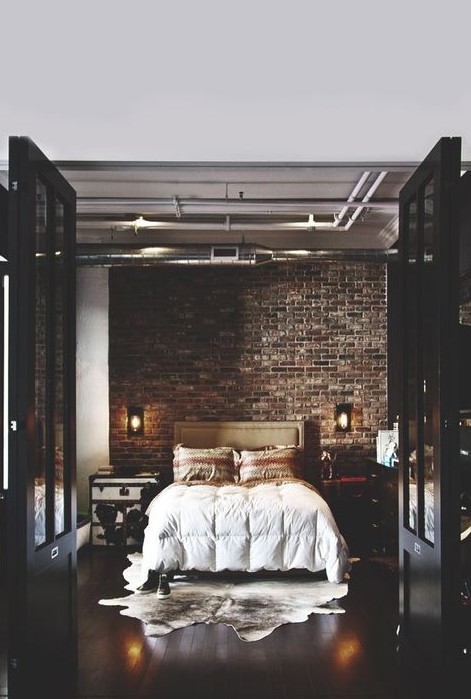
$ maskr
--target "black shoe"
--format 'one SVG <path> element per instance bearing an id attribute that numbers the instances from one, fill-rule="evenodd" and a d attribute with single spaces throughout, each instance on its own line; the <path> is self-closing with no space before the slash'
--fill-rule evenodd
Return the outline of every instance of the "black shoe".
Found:
<path id="1" fill-rule="evenodd" d="M 166 574 L 160 574 L 160 580 L 158 586 L 157 593 L 157 597 L 164 598 L 170 595 L 170 588 Z"/>
<path id="2" fill-rule="evenodd" d="M 146 581 L 135 590 L 135 594 L 146 594 L 154 592 L 158 589 L 159 585 L 159 574 L 154 571 L 149 571 L 148 577 Z"/>

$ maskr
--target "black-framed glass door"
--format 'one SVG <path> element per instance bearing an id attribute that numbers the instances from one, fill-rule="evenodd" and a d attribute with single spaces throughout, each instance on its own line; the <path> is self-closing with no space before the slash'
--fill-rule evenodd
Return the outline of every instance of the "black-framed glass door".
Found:
<path id="1" fill-rule="evenodd" d="M 441 138 L 400 192 L 400 219 L 399 252 L 401 303 L 401 393 L 399 493 L 400 646 L 411 659 L 420 658 L 437 665 L 456 661 L 459 650 L 453 630 L 459 609 L 459 505 L 457 369 L 458 277 L 458 236 L 456 194 L 461 162 L 461 138 Z"/>
<path id="2" fill-rule="evenodd" d="M 2 338 L 0 342 L 0 383 L 1 387 L 0 410 L 0 442 L 3 446 L 3 438 L 6 433 L 4 421 L 6 415 L 4 403 L 5 399 L 5 371 L 8 360 L 8 355 L 5 351 L 5 344 L 8 340 L 8 285 L 9 281 L 7 257 L 8 205 L 8 191 L 0 184 L 0 327 L 2 331 Z M 2 455 L 0 467 L 0 589 L 3 601 L 0 605 L 0 693 L 7 693 L 7 610 L 6 589 L 7 535 L 8 463 L 6 459 L 5 449 L 2 447 Z"/>
<path id="3" fill-rule="evenodd" d="M 9 259 L 10 281 L 9 456 L 9 530 L 15 534 L 9 537 L 8 563 L 9 629 L 8 685 L 11 696 L 26 697 L 33 687 L 47 695 L 64 694 L 74 681 L 77 659 L 75 445 L 75 221 L 76 199 L 75 192 L 55 167 L 31 140 L 25 137 L 11 137 L 9 143 Z"/>

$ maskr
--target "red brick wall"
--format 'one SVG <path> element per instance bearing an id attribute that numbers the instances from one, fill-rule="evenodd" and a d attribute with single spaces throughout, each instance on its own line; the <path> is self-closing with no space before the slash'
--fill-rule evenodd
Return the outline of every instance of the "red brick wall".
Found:
<path id="1" fill-rule="evenodd" d="M 135 269 L 115 268 L 110 271 L 110 461 L 114 465 L 135 464 L 153 465 L 172 462 L 173 423 L 178 420 L 305 420 L 306 468 L 315 472 L 321 449 L 326 448 L 337 454 L 342 462 L 347 451 L 349 456 L 374 455 L 376 431 L 387 426 L 387 398 L 386 265 L 360 262 L 324 261 L 271 264 L 258 267 L 174 266 Z M 334 407 L 337 402 L 351 402 L 355 406 L 353 431 L 346 434 L 334 432 Z M 139 405 L 145 408 L 145 436 L 128 438 L 126 430 L 126 405 Z"/>

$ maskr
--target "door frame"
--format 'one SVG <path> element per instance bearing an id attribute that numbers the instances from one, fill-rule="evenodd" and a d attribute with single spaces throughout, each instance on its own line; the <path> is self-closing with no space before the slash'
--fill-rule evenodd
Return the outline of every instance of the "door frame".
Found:
<path id="1" fill-rule="evenodd" d="M 400 206 L 399 263 L 401 267 L 400 301 L 401 327 L 401 394 L 399 490 L 399 647 L 410 662 L 419 660 L 440 667 L 458 664 L 459 650 L 454 629 L 459 610 L 459 516 L 457 362 L 458 304 L 458 237 L 457 186 L 459 182 L 461 162 L 461 138 L 441 138 L 400 191 Z M 428 539 L 423 526 L 425 509 L 424 491 L 425 416 L 432 423 L 434 518 L 434 541 Z M 409 518 L 409 472 L 414 418 L 416 427 L 417 478 L 417 527 L 413 530 Z M 428 261 L 423 236 L 426 229 L 425 210 L 425 186 L 433 181 L 432 245 L 433 261 Z M 423 362 L 433 362 L 435 380 L 432 384 L 431 412 L 426 415 L 423 381 L 426 377 Z M 414 202 L 416 206 L 415 220 L 417 244 L 413 273 L 409 258 L 410 252 L 409 205 Z M 422 286 L 428 283 L 429 269 L 432 275 L 433 291 L 433 309 L 427 309 L 426 320 L 421 305 Z M 410 378 L 413 373 L 417 398 L 415 408 L 410 410 Z M 412 357 L 414 348 L 416 353 L 415 373 Z M 427 333 L 431 343 L 422 342 Z M 411 317 L 410 309 L 414 307 L 416 315 Z"/>
<path id="2" fill-rule="evenodd" d="M 10 283 L 9 416 L 9 489 L 8 528 L 15 536 L 9 536 L 8 563 L 9 631 L 8 636 L 8 687 L 12 697 L 23 697 L 34 686 L 52 694 L 74 681 L 77 662 L 76 526 L 75 367 L 75 191 L 37 146 L 28 137 L 11 137 L 9 144 L 9 195 L 8 210 Z M 36 370 L 38 343 L 42 343 L 44 357 L 42 378 L 46 442 L 44 461 L 45 505 L 44 543 L 35 545 L 35 511 L 36 477 L 39 457 L 36 394 L 37 389 Z M 55 532 L 56 480 L 54 421 L 59 414 L 62 420 L 64 433 L 63 454 L 63 495 L 64 511 L 62 528 Z M 44 253 L 38 253 L 38 214 L 44 206 Z M 40 292 L 44 301 L 44 312 L 41 318 L 37 305 L 37 275 L 40 268 L 45 282 Z M 44 328 L 44 339 L 39 341 L 35 333 L 39 317 Z M 38 203 L 38 181 L 46 192 L 42 204 Z M 57 407 L 56 382 L 61 385 L 62 403 Z M 61 346 L 57 345 L 55 330 L 60 328 Z M 61 297 L 56 295 L 60 278 Z"/>

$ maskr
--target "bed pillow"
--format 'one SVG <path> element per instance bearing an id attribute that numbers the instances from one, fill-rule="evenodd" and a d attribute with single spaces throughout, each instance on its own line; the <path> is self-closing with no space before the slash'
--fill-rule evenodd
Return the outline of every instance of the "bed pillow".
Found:
<path id="1" fill-rule="evenodd" d="M 238 461 L 239 482 L 242 483 L 260 479 L 301 478 L 301 450 L 293 446 L 283 446 L 268 449 L 252 451 L 241 450 Z"/>
<path id="2" fill-rule="evenodd" d="M 196 448 L 186 447 L 182 444 L 178 444 L 174 448 L 173 468 L 174 482 L 181 482 L 197 480 L 201 480 L 214 483 L 228 481 L 235 481 L 236 472 L 235 463 L 235 454 L 232 448 L 228 447 L 202 448 Z"/>

